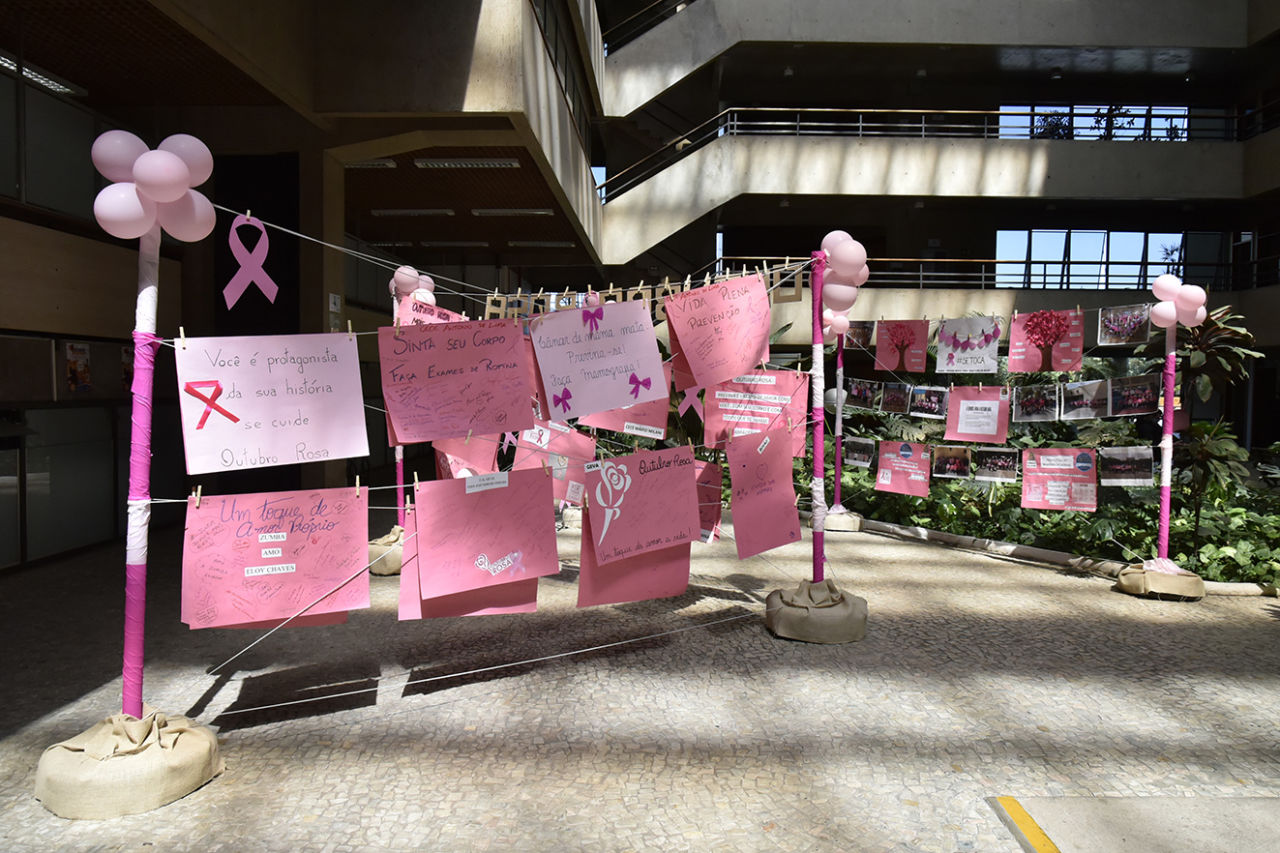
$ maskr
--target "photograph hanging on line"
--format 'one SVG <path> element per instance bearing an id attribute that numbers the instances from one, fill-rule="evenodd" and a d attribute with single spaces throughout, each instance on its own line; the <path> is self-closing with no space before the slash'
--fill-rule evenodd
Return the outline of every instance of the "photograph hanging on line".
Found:
<path id="1" fill-rule="evenodd" d="M 945 445 L 933 447 L 932 477 L 966 479 L 971 476 L 972 464 L 970 449 L 966 446 Z"/>
<path id="2" fill-rule="evenodd" d="M 938 386 L 914 386 L 911 390 L 909 412 L 912 416 L 936 419 L 945 419 L 947 412 L 947 406 L 948 388 Z"/>
<path id="3" fill-rule="evenodd" d="M 1096 381 L 1065 383 L 1062 387 L 1061 420 L 1071 420 L 1107 417 L 1109 413 L 1108 383 L 1105 379 Z"/>
<path id="4" fill-rule="evenodd" d="M 1046 422 L 1058 420 L 1059 386 L 1055 385 L 1042 385 L 1020 386 L 1014 388 L 1012 420 L 1016 422 Z"/>
<path id="5" fill-rule="evenodd" d="M 1146 342 L 1150 334 L 1149 312 L 1150 303 L 1130 305 L 1103 307 L 1099 309 L 1097 340 L 1098 346 L 1117 346 L 1132 345 Z"/>
<path id="6" fill-rule="evenodd" d="M 980 481 L 1005 482 L 1016 482 L 1018 478 L 1018 459 L 1019 451 L 1015 449 L 992 447 L 978 447 L 972 451 L 972 467 L 974 479 Z"/>
<path id="7" fill-rule="evenodd" d="M 1114 378 L 1110 380 L 1110 416 L 1137 415 L 1157 412 L 1160 398 L 1161 374 L 1148 374 L 1141 376 Z"/>
<path id="8" fill-rule="evenodd" d="M 846 348 L 851 349 L 870 350 L 876 321 L 868 321 L 852 320 L 849 325 L 849 330 L 846 334 Z"/>
<path id="9" fill-rule="evenodd" d="M 880 381 L 853 378 L 849 380 L 846 404 L 853 408 L 874 410 L 879 408 L 882 384 Z"/>
<path id="10" fill-rule="evenodd" d="M 1098 468 L 1100 486 L 1111 486 L 1150 487 L 1154 485 L 1154 459 L 1152 447 L 1148 446 L 1116 447 L 1100 448 L 1098 452 Z"/>
<path id="11" fill-rule="evenodd" d="M 873 439 L 858 437 L 846 436 L 843 441 L 844 464 L 855 467 L 869 468 L 876 455 L 876 443 Z"/>
<path id="12" fill-rule="evenodd" d="M 889 413 L 907 414 L 909 410 L 911 385 L 905 383 L 893 382 L 884 382 L 882 388 L 880 410 Z"/>

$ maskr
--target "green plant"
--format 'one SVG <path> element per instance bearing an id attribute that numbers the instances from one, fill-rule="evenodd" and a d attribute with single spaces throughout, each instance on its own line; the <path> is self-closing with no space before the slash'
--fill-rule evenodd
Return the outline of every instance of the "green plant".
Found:
<path id="1" fill-rule="evenodd" d="M 1192 424 L 1189 437 L 1175 447 L 1175 462 L 1181 462 L 1177 480 L 1185 487 L 1192 510 L 1192 551 L 1198 553 L 1201 543 L 1201 516 L 1206 500 L 1221 501 L 1235 494 L 1238 487 L 1243 485 L 1250 474 L 1244 463 L 1248 461 L 1248 452 L 1235 441 L 1235 436 L 1222 420 L 1214 423 L 1200 422 Z"/>

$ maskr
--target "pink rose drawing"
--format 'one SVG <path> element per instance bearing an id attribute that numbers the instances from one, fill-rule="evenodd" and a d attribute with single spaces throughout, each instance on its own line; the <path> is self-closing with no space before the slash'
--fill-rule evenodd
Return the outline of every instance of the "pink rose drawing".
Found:
<path id="1" fill-rule="evenodd" d="M 597 504 L 604 509 L 604 521 L 599 538 L 598 544 L 603 542 L 612 520 L 620 516 L 621 512 L 620 506 L 632 485 L 632 480 L 625 464 L 618 464 L 606 459 L 601 466 L 601 482 L 596 486 L 595 495 Z"/>

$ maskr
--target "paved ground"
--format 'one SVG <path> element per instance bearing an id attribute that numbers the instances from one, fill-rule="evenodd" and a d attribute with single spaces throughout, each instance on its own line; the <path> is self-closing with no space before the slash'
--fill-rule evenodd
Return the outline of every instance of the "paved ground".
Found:
<path id="1" fill-rule="evenodd" d="M 763 628 L 761 596 L 808 575 L 808 543 L 738 562 L 730 542 L 695 547 L 691 590 L 679 599 L 576 611 L 576 533 L 561 536 L 564 572 L 542 583 L 539 614 L 396 623 L 396 578 L 373 578 L 374 606 L 340 627 L 283 630 L 238 661 L 229 677 L 203 674 L 257 635 L 221 630 L 190 632 L 178 622 L 178 562 L 175 531 L 154 535 L 146 692 L 151 705 L 218 724 L 228 772 L 188 798 L 149 814 L 93 823 L 57 819 L 30 796 L 42 748 L 82 730 L 118 706 L 123 557 L 116 547 L 0 577 L 3 702 L 0 706 L 0 850 L 147 850 L 860 851 L 1015 851 L 1019 849 L 986 797 L 1275 797 L 1280 794 L 1280 754 L 1274 729 L 1280 707 L 1280 608 L 1273 599 L 1212 598 L 1192 605 L 1137 600 L 1109 591 L 1109 582 L 868 533 L 828 535 L 834 575 L 870 602 L 871 630 L 863 642 L 833 648 L 776 640 Z M 651 639 L 458 679 L 406 682 L 647 636 Z M 362 687 L 369 691 L 344 699 L 238 715 L 231 711 Z"/>

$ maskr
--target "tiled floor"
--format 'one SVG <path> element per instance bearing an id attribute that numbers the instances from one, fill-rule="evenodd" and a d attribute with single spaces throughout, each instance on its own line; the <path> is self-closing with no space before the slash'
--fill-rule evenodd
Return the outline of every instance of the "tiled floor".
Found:
<path id="1" fill-rule="evenodd" d="M 679 599 L 575 610 L 577 532 L 561 534 L 562 573 L 542 583 L 538 614 L 397 623 L 395 578 L 373 578 L 373 606 L 343 626 L 282 630 L 215 677 L 203 674 L 257 635 L 234 631 L 190 632 L 178 622 L 178 539 L 172 530 L 153 535 L 146 697 L 156 707 L 218 725 L 228 771 L 202 790 L 152 813 L 106 821 L 70 822 L 48 813 L 31 795 L 39 752 L 118 708 L 123 559 L 117 547 L 0 577 L 4 685 L 0 720 L 0 850 L 181 850 L 826 851 L 1018 851 L 984 797 L 1159 795 L 1237 797 L 1280 796 L 1280 607 L 1274 599 L 1213 597 L 1192 605 L 1138 600 L 1109 591 L 1110 582 L 869 533 L 827 535 L 833 574 L 870 604 L 870 631 L 860 644 L 817 646 L 774 639 L 763 627 L 762 596 L 809 573 L 808 542 L 739 562 L 731 542 L 695 546 L 691 590 Z M 586 652 L 456 678 L 431 677 L 592 648 Z M 238 714 L 258 706 L 349 691 L 348 697 Z"/>

